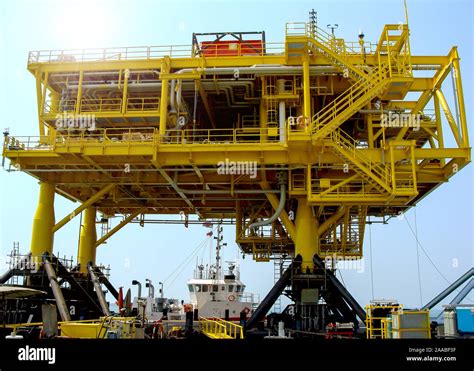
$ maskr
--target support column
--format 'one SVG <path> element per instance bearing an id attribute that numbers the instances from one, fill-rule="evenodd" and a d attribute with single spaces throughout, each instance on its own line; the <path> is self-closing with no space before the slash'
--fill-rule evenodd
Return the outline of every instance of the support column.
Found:
<path id="1" fill-rule="evenodd" d="M 303 62 L 303 89 L 304 105 L 303 110 L 304 108 L 304 118 L 310 120 L 311 118 L 311 110 L 310 87 L 310 78 L 309 61 L 309 57 L 305 55 Z"/>
<path id="2" fill-rule="evenodd" d="M 128 85 L 130 73 L 129 69 L 125 69 L 124 74 L 123 92 L 122 99 L 121 113 L 124 114 L 125 114 L 127 110 L 128 98 Z"/>
<path id="3" fill-rule="evenodd" d="M 88 273 L 87 264 L 90 263 L 95 265 L 96 253 L 96 240 L 97 242 L 96 226 L 95 222 L 96 218 L 96 208 L 91 206 L 85 209 L 83 217 L 83 223 L 81 227 L 79 247 L 78 251 L 78 255 L 77 259 L 80 266 L 80 273 Z"/>
<path id="4" fill-rule="evenodd" d="M 319 237 L 317 232 L 318 226 L 318 222 L 315 216 L 313 216 L 312 209 L 307 203 L 307 198 L 298 198 L 298 205 L 295 223 L 296 230 L 295 249 L 295 256 L 301 255 L 302 261 L 301 269 L 304 273 L 308 269 L 312 270 L 314 267 L 313 256 L 319 252 Z"/>
<path id="5" fill-rule="evenodd" d="M 40 186 L 39 201 L 33 221 L 32 232 L 32 236 L 30 248 L 33 262 L 38 265 L 42 260 L 42 255 L 46 252 L 51 255 L 53 250 L 54 234 L 52 230 L 55 223 L 54 205 L 55 185 L 41 181 Z"/>
<path id="6" fill-rule="evenodd" d="M 161 142 L 165 140 L 167 125 L 168 108 L 169 84 L 169 78 L 162 78 L 161 83 L 161 88 L 160 111 L 160 115 L 159 136 Z M 161 70 L 161 74 L 169 74 L 169 59 L 165 58 L 162 62 Z"/>

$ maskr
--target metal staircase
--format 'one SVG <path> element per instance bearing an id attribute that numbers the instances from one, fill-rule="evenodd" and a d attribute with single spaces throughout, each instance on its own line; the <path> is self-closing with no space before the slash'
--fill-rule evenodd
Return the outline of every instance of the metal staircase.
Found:
<path id="1" fill-rule="evenodd" d="M 318 27 L 309 27 L 308 30 L 309 42 L 310 50 L 311 50 L 323 56 L 334 66 L 340 69 L 348 77 L 355 81 L 364 80 L 368 78 L 367 73 L 352 63 L 350 61 L 347 57 L 349 55 L 358 55 L 359 53 L 341 39 L 335 38 L 335 36 L 328 33 Z"/>
<path id="2" fill-rule="evenodd" d="M 312 135 L 313 141 L 325 138 L 333 131 L 374 98 L 379 95 L 383 94 L 390 80 L 390 71 L 387 65 L 382 65 L 367 75 L 367 79 L 358 81 L 321 110 L 313 116 L 312 125 Z"/>
<path id="3" fill-rule="evenodd" d="M 342 130 L 335 130 L 330 136 L 332 140 L 331 144 L 335 154 L 344 161 L 348 161 L 355 165 L 351 169 L 355 171 L 360 177 L 372 185 L 379 193 L 392 192 L 392 188 L 390 184 L 391 180 L 391 174 L 390 167 L 380 163 L 375 163 L 368 157 L 362 153 L 356 141 Z"/>

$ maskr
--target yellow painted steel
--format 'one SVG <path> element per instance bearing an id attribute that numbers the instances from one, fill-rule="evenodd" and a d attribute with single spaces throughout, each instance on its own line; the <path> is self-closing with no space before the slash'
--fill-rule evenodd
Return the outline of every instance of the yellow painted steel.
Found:
<path id="1" fill-rule="evenodd" d="M 146 210 L 145 208 L 141 208 L 134 212 L 128 216 L 120 223 L 111 230 L 106 234 L 96 241 L 95 246 L 97 247 L 101 245 L 102 244 L 106 243 L 106 241 L 121 229 L 137 216 L 142 213 Z"/>
<path id="2" fill-rule="evenodd" d="M 200 317 L 199 320 L 200 327 L 203 334 L 212 339 L 244 339 L 244 332 L 243 327 L 232 322 L 223 320 L 223 319 L 213 317 L 209 318 Z"/>
<path id="3" fill-rule="evenodd" d="M 86 274 L 88 271 L 87 267 L 88 263 L 95 265 L 96 255 L 96 244 L 97 240 L 96 223 L 96 207 L 90 206 L 84 210 L 83 215 L 80 236 L 77 260 L 80 268 L 80 272 Z"/>
<path id="4" fill-rule="evenodd" d="M 366 216 L 389 217 L 405 211 L 469 163 L 471 154 L 461 77 L 460 57 L 455 46 L 444 56 L 411 55 L 408 24 L 386 24 L 376 44 L 360 39 L 354 42 L 338 38 L 311 24 L 299 22 L 286 24 L 284 43 L 265 43 L 263 50 L 249 53 L 238 48 L 231 54 L 193 53 L 191 46 L 162 46 L 111 48 L 75 51 L 32 51 L 28 57 L 28 68 L 36 77 L 39 135 L 20 137 L 6 136 L 2 153 L 15 166 L 46 183 L 56 183 L 58 192 L 82 205 L 51 228 L 54 233 L 85 208 L 93 206 L 100 212 L 111 216 L 144 214 L 197 215 L 204 219 L 237 218 L 237 241 L 243 251 L 264 262 L 279 252 L 302 255 L 307 267 L 312 267 L 312 254 L 361 257 Z M 269 217 L 278 208 L 277 183 L 275 173 L 280 170 L 288 173 L 288 203 L 277 220 L 255 234 L 248 230 L 248 224 Z M 56 126 L 57 114 L 73 119 L 90 114 L 95 120 L 95 130 L 62 130 Z M 453 70 L 460 126 L 442 92 L 443 82 Z M 219 173 L 219 162 L 256 165 L 254 174 Z M 168 112 L 170 101 L 178 99 L 178 90 L 181 101 L 177 103 L 183 123 Z M 100 244 L 130 221 L 129 217 L 96 243 Z M 395 112 L 411 115 L 408 121 L 392 117 Z M 77 84 L 66 95 L 59 87 Z M 170 92 L 171 80 L 177 80 L 180 88 Z M 285 110 L 278 110 L 278 102 L 285 102 Z M 116 85 L 95 83 L 115 80 Z M 417 76 L 416 69 L 423 69 L 423 77 Z M 414 121 L 419 124 L 418 131 L 411 125 Z M 448 124 L 440 117 L 444 112 Z"/>
<path id="5" fill-rule="evenodd" d="M 295 256 L 301 255 L 302 263 L 301 267 L 303 271 L 314 268 L 313 256 L 319 252 L 319 236 L 317 232 L 318 230 L 317 219 L 313 216 L 312 209 L 308 204 L 306 198 L 298 198 L 298 210 L 295 222 L 296 233 L 295 244 Z"/>
<path id="6" fill-rule="evenodd" d="M 54 233 L 57 231 L 84 210 L 86 209 L 100 199 L 109 192 L 117 185 L 113 184 L 110 184 L 95 193 L 72 212 L 61 220 L 61 221 L 54 225 L 52 229 Z"/>
<path id="7" fill-rule="evenodd" d="M 38 265 L 41 261 L 41 256 L 46 252 L 51 254 L 53 250 L 54 235 L 52 229 L 55 222 L 54 206 L 55 186 L 56 185 L 44 182 L 40 182 L 39 200 L 33 221 L 31 245 L 30 249 L 33 261 Z"/>

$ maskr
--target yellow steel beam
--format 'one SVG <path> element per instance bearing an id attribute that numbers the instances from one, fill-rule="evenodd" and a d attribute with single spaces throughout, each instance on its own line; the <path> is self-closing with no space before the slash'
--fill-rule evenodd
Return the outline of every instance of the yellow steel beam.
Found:
<path id="1" fill-rule="evenodd" d="M 49 75 L 46 71 L 43 81 L 43 88 L 42 83 L 41 73 L 37 72 L 36 75 L 37 104 L 38 106 L 37 108 L 38 112 L 39 132 L 40 136 L 45 136 L 45 128 L 44 123 L 42 119 L 42 114 L 44 109 L 45 99 L 47 91 L 48 79 Z"/>
<path id="2" fill-rule="evenodd" d="M 130 73 L 129 70 L 130 69 L 125 69 L 124 76 L 123 88 L 122 99 L 121 113 L 122 115 L 126 114 L 127 110 L 128 87 L 129 77 Z"/>
<path id="3" fill-rule="evenodd" d="M 100 190 L 92 196 L 86 201 L 78 207 L 71 213 L 62 219 L 61 221 L 54 225 L 52 229 L 53 233 L 57 232 L 61 228 L 70 221 L 81 212 L 90 206 L 91 206 L 103 196 L 112 190 L 117 184 L 109 184 Z"/>
<path id="4" fill-rule="evenodd" d="M 344 206 L 340 206 L 336 212 L 334 214 L 318 227 L 317 232 L 319 236 L 323 235 L 331 226 L 342 218 L 346 212 L 348 208 L 348 207 Z"/>
<path id="5" fill-rule="evenodd" d="M 54 235 L 52 231 L 55 221 L 54 207 L 55 185 L 50 183 L 42 182 L 40 184 L 39 200 L 37 208 L 34 216 L 32 230 L 32 236 L 30 249 L 33 261 L 37 265 L 42 261 L 41 256 L 46 252 L 51 254 L 53 250 Z"/>
<path id="6" fill-rule="evenodd" d="M 319 251 L 318 221 L 313 215 L 311 206 L 307 202 L 307 198 L 298 198 L 298 205 L 295 222 L 296 236 L 293 240 L 295 243 L 295 254 L 296 256 L 300 255 L 302 259 L 302 263 L 301 267 L 303 271 L 314 268 L 313 258 Z"/>
<path id="7" fill-rule="evenodd" d="M 453 58 L 453 71 L 455 79 L 455 84 L 457 92 L 455 99 L 457 98 L 458 107 L 459 107 L 460 122 L 462 137 L 462 146 L 469 149 L 468 127 L 467 127 L 465 106 L 463 89 L 461 75 L 461 71 L 459 61 L 460 59 L 456 48 L 455 47 Z"/>
<path id="8" fill-rule="evenodd" d="M 435 93 L 438 99 L 445 114 L 445 116 L 450 126 L 453 135 L 456 142 L 459 147 L 462 147 L 462 142 L 460 136 L 459 130 L 451 112 L 451 111 L 444 95 L 441 90 L 442 89 L 436 89 Z"/>
<path id="9" fill-rule="evenodd" d="M 106 234 L 96 241 L 95 246 L 98 247 L 111 237 L 131 221 L 137 216 L 146 211 L 146 208 L 141 208 L 136 211 L 132 213 L 116 226 L 112 229 Z"/>
<path id="10" fill-rule="evenodd" d="M 79 271 L 83 274 L 87 274 L 88 271 L 87 268 L 88 263 L 95 265 L 96 255 L 96 242 L 97 238 L 96 227 L 96 208 L 92 206 L 88 206 L 84 211 L 84 213 L 80 233 L 80 237 L 78 250 L 77 259 L 79 266 Z"/>
<path id="11" fill-rule="evenodd" d="M 159 134 L 160 142 L 164 140 L 166 134 L 168 113 L 168 106 L 169 84 L 169 79 L 162 79 L 161 89 L 160 110 L 160 115 Z M 163 60 L 161 66 L 161 74 L 165 74 L 169 72 L 169 58 Z"/>

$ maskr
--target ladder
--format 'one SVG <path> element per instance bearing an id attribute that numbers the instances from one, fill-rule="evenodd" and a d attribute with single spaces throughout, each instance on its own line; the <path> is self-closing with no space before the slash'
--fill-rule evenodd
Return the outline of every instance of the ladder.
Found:
<path id="1" fill-rule="evenodd" d="M 284 271 L 288 268 L 291 263 L 291 257 L 283 257 L 281 254 L 278 258 L 277 256 L 273 261 L 274 265 L 274 285 L 279 280 Z M 281 294 L 275 302 L 272 311 L 276 313 L 281 313 L 282 309 L 281 304 Z"/>

